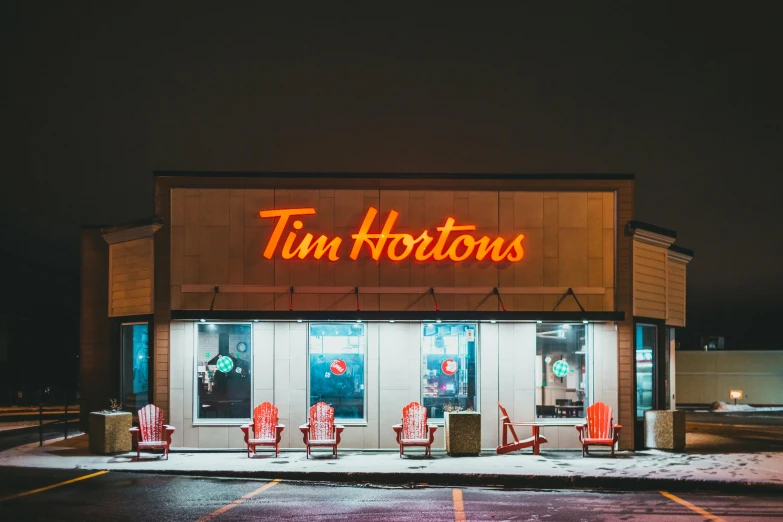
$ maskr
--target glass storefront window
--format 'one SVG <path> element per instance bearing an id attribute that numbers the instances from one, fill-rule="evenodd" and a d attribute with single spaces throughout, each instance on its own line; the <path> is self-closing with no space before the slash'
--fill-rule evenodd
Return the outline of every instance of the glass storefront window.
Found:
<path id="1" fill-rule="evenodd" d="M 422 403 L 427 409 L 428 419 L 443 419 L 445 407 L 459 407 L 464 411 L 470 409 L 478 411 L 476 396 L 477 384 L 477 339 L 478 329 L 476 323 L 427 323 L 422 326 Z"/>
<path id="2" fill-rule="evenodd" d="M 654 405 L 654 365 L 655 359 L 654 355 L 657 343 L 657 327 L 653 325 L 636 324 L 635 342 L 636 386 L 636 416 L 639 420 L 644 417 L 644 411 L 653 409 Z"/>
<path id="3" fill-rule="evenodd" d="M 149 326 L 146 322 L 136 324 L 121 324 L 121 395 L 120 400 L 125 411 L 134 413 L 149 403 L 148 385 L 149 369 Z"/>
<path id="4" fill-rule="evenodd" d="M 589 344 L 587 340 L 587 324 L 545 324 L 536 324 L 536 418 L 544 418 L 585 417 L 585 406 L 589 405 L 588 360 Z"/>
<path id="5" fill-rule="evenodd" d="M 224 422 L 229 421 L 245 421 L 251 417 L 252 361 L 251 324 L 199 323 L 197 330 L 196 355 L 196 395 L 194 420 Z"/>
<path id="6" fill-rule="evenodd" d="M 331 323 L 327 324 L 309 324 L 309 407 L 322 401 L 334 408 L 335 418 L 344 421 L 360 421 L 366 419 L 365 388 L 365 365 L 367 345 L 365 325 L 360 323 Z"/>

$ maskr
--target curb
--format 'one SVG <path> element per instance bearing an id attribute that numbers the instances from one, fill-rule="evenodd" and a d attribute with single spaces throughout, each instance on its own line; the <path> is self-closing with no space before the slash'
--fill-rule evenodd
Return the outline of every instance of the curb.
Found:
<path id="1" fill-rule="evenodd" d="M 459 474 L 431 473 L 334 472 L 262 471 L 185 470 L 118 469 L 109 471 L 145 474 L 246 479 L 281 479 L 286 481 L 332 483 L 360 485 L 367 484 L 396 486 L 405 485 L 412 487 L 441 486 L 458 487 L 494 487 L 528 489 L 562 489 L 636 491 L 662 490 L 683 492 L 704 491 L 713 491 L 739 493 L 772 493 L 783 494 L 783 483 L 707 480 L 660 479 L 649 477 L 615 477 L 580 475 L 560 476 L 486 474 L 463 473 Z M 107 469 L 97 467 L 93 470 Z"/>

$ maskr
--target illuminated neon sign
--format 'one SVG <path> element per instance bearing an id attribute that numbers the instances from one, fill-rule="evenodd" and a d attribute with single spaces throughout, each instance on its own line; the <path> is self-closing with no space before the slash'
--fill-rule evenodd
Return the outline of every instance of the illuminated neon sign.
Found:
<path id="1" fill-rule="evenodd" d="M 357 233 L 352 234 L 353 243 L 349 256 L 353 260 L 357 260 L 362 250 L 366 246 L 372 259 L 378 261 L 384 253 L 391 261 L 400 261 L 413 257 L 416 261 L 447 260 L 458 262 L 471 258 L 482 261 L 488 258 L 494 262 L 518 262 L 524 257 L 523 234 L 518 234 L 507 244 L 502 236 L 491 239 L 487 236 L 477 238 L 468 233 L 476 230 L 476 225 L 457 225 L 455 218 L 449 217 L 442 226 L 436 227 L 437 234 L 431 235 L 426 229 L 416 237 L 407 233 L 397 233 L 392 230 L 400 213 L 391 210 L 379 233 L 371 233 L 370 229 L 378 213 L 376 208 L 370 206 Z M 304 228 L 304 223 L 297 218 L 289 225 L 290 218 L 317 214 L 315 208 L 260 210 L 260 218 L 278 218 L 272 233 L 263 253 L 264 258 L 272 259 L 278 250 L 282 259 L 303 258 L 310 256 L 316 260 L 325 257 L 331 261 L 339 260 L 343 238 L 322 235 L 317 238 L 307 231 L 302 238 L 296 233 Z M 281 239 L 287 229 L 288 233 L 279 250 Z"/>

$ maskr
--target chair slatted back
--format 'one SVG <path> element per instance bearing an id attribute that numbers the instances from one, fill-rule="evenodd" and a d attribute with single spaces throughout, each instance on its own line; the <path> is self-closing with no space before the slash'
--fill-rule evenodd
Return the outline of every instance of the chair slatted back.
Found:
<path id="1" fill-rule="evenodd" d="M 146 442 L 151 441 L 160 441 L 164 440 L 163 430 L 164 422 L 163 410 L 154 405 L 150 404 L 137 411 L 141 436 L 141 440 Z"/>
<path id="2" fill-rule="evenodd" d="M 402 421 L 402 438 L 407 439 L 424 439 L 428 438 L 427 429 L 427 409 L 417 402 L 412 402 L 403 408 L 402 412 L 403 416 Z"/>
<path id="3" fill-rule="evenodd" d="M 278 422 L 278 408 L 268 402 L 265 402 L 254 409 L 253 420 L 254 437 L 258 439 L 274 439 L 276 436 L 276 426 Z"/>
<path id="4" fill-rule="evenodd" d="M 310 440 L 329 440 L 334 438 L 333 434 L 334 430 L 334 408 L 323 402 L 319 402 L 309 409 L 309 416 L 310 432 L 309 436 Z"/>
<path id="5" fill-rule="evenodd" d="M 599 438 L 604 439 L 611 438 L 612 434 L 612 408 L 601 401 L 594 404 L 587 409 L 588 438 Z"/>
<path id="6" fill-rule="evenodd" d="M 511 422 L 507 412 L 505 408 L 498 402 L 498 406 L 501 414 L 501 421 L 504 425 Z M 509 424 L 508 426 L 509 430 L 514 439 L 514 441 L 518 441 L 518 438 L 513 426 Z"/>

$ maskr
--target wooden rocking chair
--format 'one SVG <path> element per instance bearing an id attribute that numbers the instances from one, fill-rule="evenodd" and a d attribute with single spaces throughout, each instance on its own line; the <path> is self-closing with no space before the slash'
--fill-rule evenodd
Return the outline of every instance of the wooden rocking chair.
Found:
<path id="1" fill-rule="evenodd" d="M 164 418 L 162 410 L 154 405 L 150 404 L 138 410 L 138 418 L 139 426 L 130 428 L 130 433 L 134 436 L 134 441 L 137 451 L 137 460 L 140 460 L 140 451 L 142 448 L 149 449 L 163 449 L 165 457 L 168 461 L 169 448 L 171 443 L 171 438 L 172 434 L 176 429 L 172 426 L 164 424 Z"/>
<path id="2" fill-rule="evenodd" d="M 583 456 L 589 453 L 588 447 L 592 445 L 610 446 L 612 455 L 614 455 L 616 445 L 619 439 L 620 430 L 623 429 L 621 425 L 613 423 L 612 412 L 612 408 L 602 402 L 598 402 L 587 408 L 587 416 L 585 424 L 575 426 L 579 434 L 579 439 L 582 446 L 582 450 Z"/>
<path id="3" fill-rule="evenodd" d="M 425 446 L 425 456 L 431 456 L 431 445 L 434 441 L 434 434 L 438 426 L 427 424 L 427 412 L 426 408 L 417 402 L 412 402 L 402 409 L 402 423 L 393 426 L 400 449 L 400 459 L 403 455 L 405 446 Z"/>
<path id="4" fill-rule="evenodd" d="M 504 407 L 498 401 L 498 406 L 501 414 L 502 430 L 502 444 L 497 447 L 497 454 L 504 454 L 533 446 L 533 454 L 538 455 L 540 444 L 549 442 L 546 438 L 539 433 L 540 424 L 536 422 L 512 422 L 509 417 Z M 531 426 L 532 430 L 532 437 L 520 441 L 515 431 L 514 426 Z M 513 438 L 512 442 L 507 441 L 509 432 Z"/>
<path id="5" fill-rule="evenodd" d="M 340 425 L 334 424 L 334 408 L 323 402 L 319 402 L 310 408 L 309 413 L 309 423 L 299 426 L 299 428 L 303 435 L 303 440 L 306 447 L 306 453 L 308 460 L 310 455 L 312 446 L 323 447 L 331 447 L 333 452 L 333 456 L 337 458 L 337 450 L 344 427 Z"/>
<path id="6" fill-rule="evenodd" d="M 249 459 L 251 450 L 255 456 L 257 446 L 274 446 L 275 452 L 275 457 L 279 456 L 279 444 L 281 440 L 281 434 L 285 427 L 283 424 L 278 424 L 278 408 L 266 401 L 254 409 L 253 422 L 240 427 L 244 434 L 244 440 L 247 446 L 247 455 Z"/>

